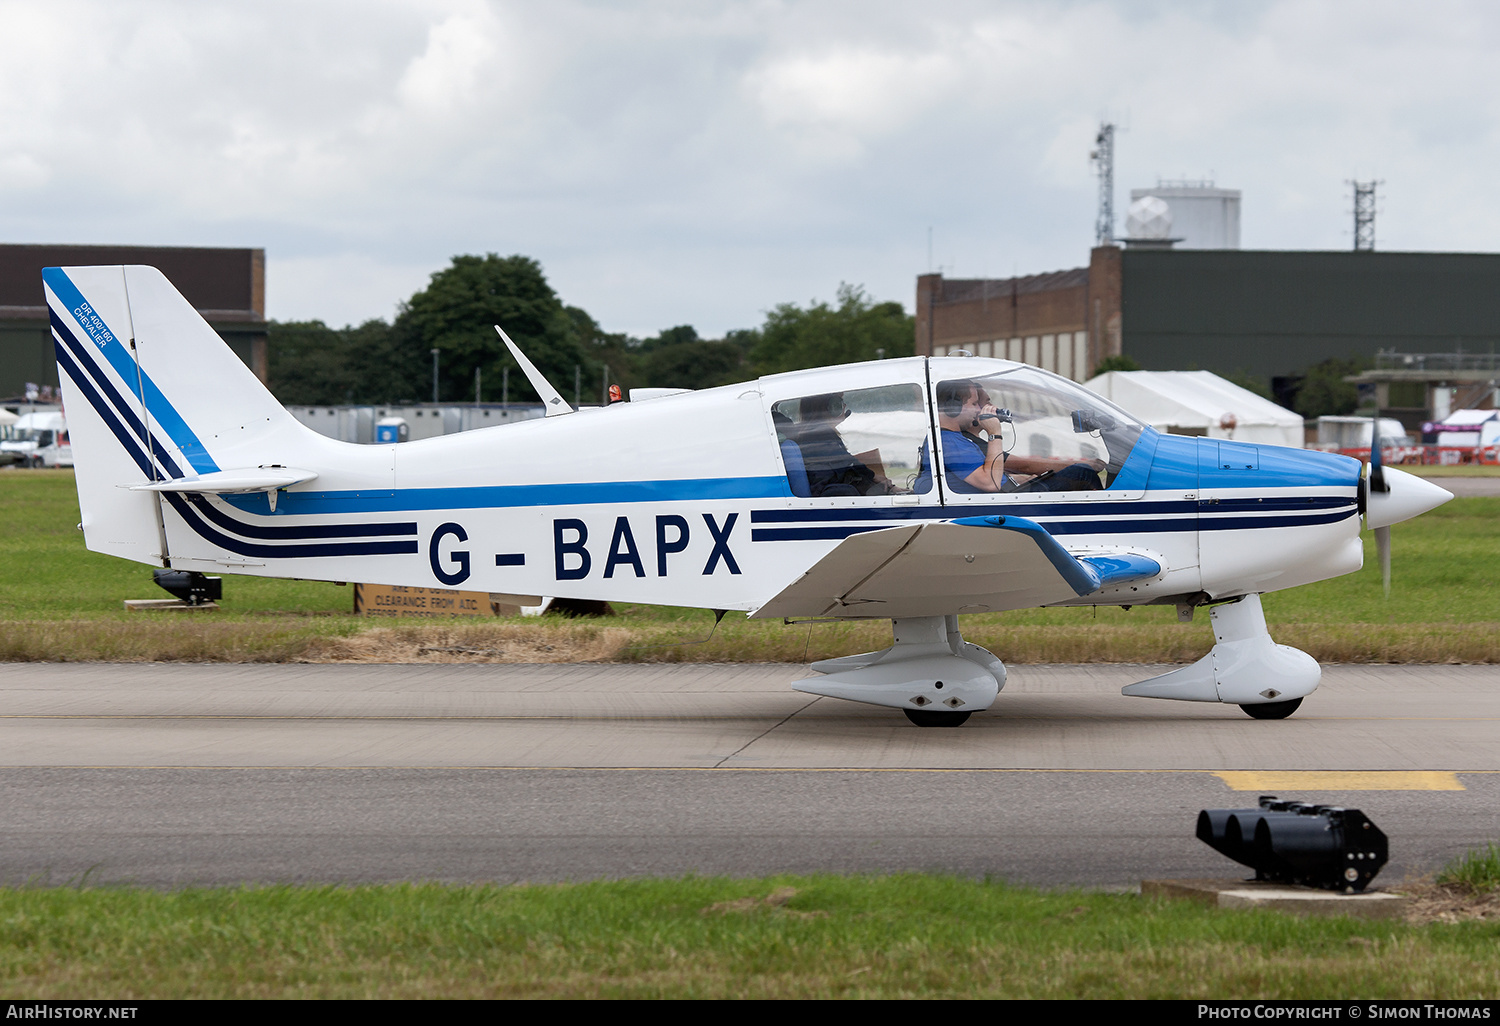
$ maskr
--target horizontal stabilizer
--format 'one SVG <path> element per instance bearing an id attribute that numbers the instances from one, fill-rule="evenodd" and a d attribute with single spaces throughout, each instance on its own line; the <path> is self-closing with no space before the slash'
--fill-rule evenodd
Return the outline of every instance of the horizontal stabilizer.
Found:
<path id="1" fill-rule="evenodd" d="M 947 522 L 904 525 L 847 537 L 798 579 L 753 613 L 754 617 L 920 617 L 1026 608 L 1062 602 L 1129 581 L 1159 576 L 1163 569 L 1158 561 L 1135 553 L 1093 553 L 1081 559 L 1069 554 L 1039 523 L 1014 516 L 986 516 Z"/>
<path id="2" fill-rule="evenodd" d="M 319 476 L 316 472 L 284 467 L 260 467 L 254 468 L 224 470 L 195 476 L 133 486 L 130 490 L 160 492 L 230 494 L 274 490 L 313 480 Z"/>

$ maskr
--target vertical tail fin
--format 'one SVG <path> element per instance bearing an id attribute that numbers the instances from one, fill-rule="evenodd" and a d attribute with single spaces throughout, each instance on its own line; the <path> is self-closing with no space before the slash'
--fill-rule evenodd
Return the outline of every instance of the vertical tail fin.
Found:
<path id="1" fill-rule="evenodd" d="M 156 268 L 144 266 L 46 268 L 43 274 L 56 353 L 72 439 L 84 530 L 89 548 L 144 562 L 166 564 L 168 555 L 160 501 L 155 493 L 129 490 L 137 486 L 267 462 L 268 449 L 283 449 L 304 430 Z"/>

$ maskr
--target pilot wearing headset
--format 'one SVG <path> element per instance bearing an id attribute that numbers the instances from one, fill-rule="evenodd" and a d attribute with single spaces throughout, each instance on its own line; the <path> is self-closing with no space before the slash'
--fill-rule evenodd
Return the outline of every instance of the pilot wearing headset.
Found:
<path id="1" fill-rule="evenodd" d="M 1007 455 L 1000 426 L 1011 419 L 1009 413 L 996 407 L 975 380 L 941 381 L 937 387 L 937 409 L 947 486 L 956 493 L 1083 490 L 1101 488 L 1098 473 L 1106 467 L 1105 461 L 1095 459 L 1078 461 Z M 978 437 L 981 430 L 989 436 L 987 441 Z"/>

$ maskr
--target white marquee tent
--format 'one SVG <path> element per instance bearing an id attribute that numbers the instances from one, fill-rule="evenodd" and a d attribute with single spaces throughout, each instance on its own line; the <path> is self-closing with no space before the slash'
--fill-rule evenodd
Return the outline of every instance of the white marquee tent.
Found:
<path id="1" fill-rule="evenodd" d="M 1087 381 L 1084 386 L 1162 431 L 1300 448 L 1304 446 L 1304 421 L 1299 415 L 1207 371 L 1111 371 Z"/>

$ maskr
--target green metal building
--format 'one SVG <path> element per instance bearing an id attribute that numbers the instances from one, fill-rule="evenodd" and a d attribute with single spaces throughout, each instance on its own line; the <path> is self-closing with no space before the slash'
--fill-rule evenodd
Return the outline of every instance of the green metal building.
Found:
<path id="1" fill-rule="evenodd" d="M 264 382 L 266 376 L 265 263 L 262 249 L 56 245 L 0 245 L 0 398 L 21 396 L 27 383 L 55 387 L 59 384 L 41 276 L 43 267 L 130 264 L 146 264 L 159 268 Z"/>

